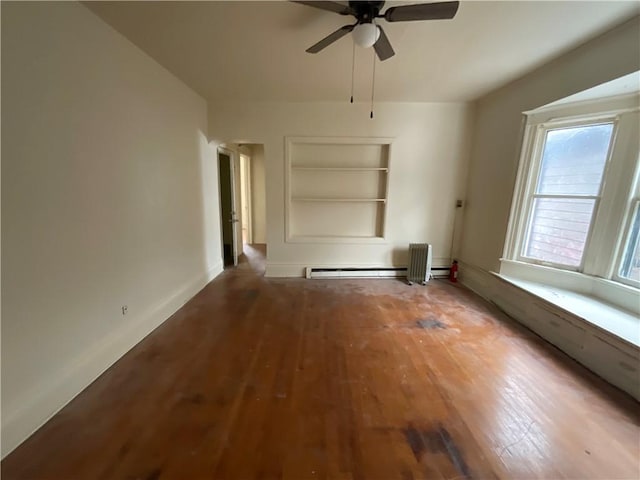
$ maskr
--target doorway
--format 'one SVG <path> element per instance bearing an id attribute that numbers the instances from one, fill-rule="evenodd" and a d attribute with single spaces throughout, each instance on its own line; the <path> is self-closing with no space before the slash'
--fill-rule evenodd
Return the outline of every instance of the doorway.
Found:
<path id="1" fill-rule="evenodd" d="M 222 239 L 223 249 L 223 259 L 224 267 L 233 266 L 237 265 L 238 261 L 238 253 L 236 245 L 237 234 L 236 227 L 238 221 L 235 208 L 234 168 L 233 153 L 221 146 L 218 150 L 218 163 L 219 183 Z"/>
<path id="2" fill-rule="evenodd" d="M 260 144 L 226 144 L 218 148 L 218 161 L 221 231 L 223 250 L 223 259 L 225 268 L 249 262 L 249 257 L 265 256 L 266 252 L 266 173 L 264 157 L 264 146 Z"/>

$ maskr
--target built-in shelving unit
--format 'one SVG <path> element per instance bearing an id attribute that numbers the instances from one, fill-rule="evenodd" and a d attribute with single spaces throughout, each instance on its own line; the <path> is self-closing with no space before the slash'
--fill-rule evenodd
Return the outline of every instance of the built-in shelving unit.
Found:
<path id="1" fill-rule="evenodd" d="M 387 199 L 389 167 L 390 139 L 370 138 L 321 138 L 298 137 L 287 139 L 287 223 L 287 241 L 294 242 L 324 241 L 337 242 L 367 242 L 384 240 L 384 228 Z"/>
<path id="2" fill-rule="evenodd" d="M 311 202 L 373 202 L 386 202 L 386 198 L 314 198 L 296 197 L 292 197 L 292 201 Z"/>

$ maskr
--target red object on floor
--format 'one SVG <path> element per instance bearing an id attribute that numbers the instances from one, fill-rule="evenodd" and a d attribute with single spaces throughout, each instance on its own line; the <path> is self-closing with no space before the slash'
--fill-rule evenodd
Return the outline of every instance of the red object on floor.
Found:
<path id="1" fill-rule="evenodd" d="M 458 273 L 458 261 L 454 260 L 451 266 L 449 276 L 449 280 L 454 283 L 458 282 L 457 281 Z"/>

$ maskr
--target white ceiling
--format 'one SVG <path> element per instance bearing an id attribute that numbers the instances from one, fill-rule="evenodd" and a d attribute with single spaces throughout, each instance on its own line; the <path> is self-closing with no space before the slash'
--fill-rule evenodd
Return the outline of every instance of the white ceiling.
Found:
<path id="1" fill-rule="evenodd" d="M 305 49 L 341 26 L 351 22 L 351 18 L 285 1 L 145 2 L 86 2 L 88 7 L 209 101 L 324 101 L 349 100 L 351 81 L 352 39 L 348 36 L 315 55 L 305 53 Z M 396 52 L 394 57 L 376 65 L 375 93 L 377 101 L 465 101 L 473 99 L 516 78 L 562 53 L 607 30 L 640 12 L 640 1 L 494 1 L 464 1 L 454 20 L 394 23 L 381 22 Z M 367 101 L 371 94 L 372 49 L 356 48 L 355 101 Z M 387 7 L 392 3 L 421 3 L 415 2 L 387 2 Z"/>

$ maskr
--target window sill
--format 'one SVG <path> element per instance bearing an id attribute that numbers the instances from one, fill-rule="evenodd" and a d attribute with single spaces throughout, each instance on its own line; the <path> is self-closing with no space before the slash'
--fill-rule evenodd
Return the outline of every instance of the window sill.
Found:
<path id="1" fill-rule="evenodd" d="M 513 285 L 607 332 L 635 346 L 640 346 L 640 297 L 638 291 L 630 287 L 587 275 L 517 262 L 502 260 L 500 273 L 495 275 Z"/>

